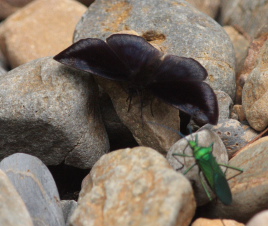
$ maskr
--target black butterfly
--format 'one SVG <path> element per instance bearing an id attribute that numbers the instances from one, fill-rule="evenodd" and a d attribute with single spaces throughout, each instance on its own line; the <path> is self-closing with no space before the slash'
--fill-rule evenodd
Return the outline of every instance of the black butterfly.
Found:
<path id="1" fill-rule="evenodd" d="M 200 125 L 208 123 L 217 124 L 218 118 L 218 105 L 216 96 L 212 89 L 207 83 L 203 82 L 207 76 L 207 71 L 200 63 L 193 59 L 171 55 L 166 55 L 152 46 L 143 38 L 135 35 L 123 34 L 114 34 L 107 38 L 105 43 L 102 39 L 91 38 L 83 39 L 75 43 L 54 57 L 55 60 L 68 66 L 78 69 L 109 79 L 127 83 L 131 97 L 133 91 L 139 94 L 144 90 L 149 90 L 152 94 L 179 109 L 192 116 L 195 121 Z"/>

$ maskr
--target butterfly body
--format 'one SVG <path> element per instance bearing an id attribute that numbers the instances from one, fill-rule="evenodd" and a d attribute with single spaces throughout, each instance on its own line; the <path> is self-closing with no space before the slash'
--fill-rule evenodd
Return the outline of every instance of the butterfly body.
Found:
<path id="1" fill-rule="evenodd" d="M 105 43 L 103 40 L 93 38 L 83 39 L 74 44 L 54 57 L 54 59 L 65 65 L 81 70 L 112 80 L 123 83 L 127 88 L 130 99 L 135 94 L 140 95 L 142 100 L 145 91 L 157 97 L 192 116 L 197 121 L 201 124 L 209 123 L 216 124 L 218 119 L 218 106 L 215 94 L 209 85 L 203 82 L 207 76 L 207 71 L 200 63 L 191 58 L 180 57 L 173 55 L 167 55 L 155 48 L 144 39 L 136 35 L 122 34 L 114 34 L 107 38 Z"/>

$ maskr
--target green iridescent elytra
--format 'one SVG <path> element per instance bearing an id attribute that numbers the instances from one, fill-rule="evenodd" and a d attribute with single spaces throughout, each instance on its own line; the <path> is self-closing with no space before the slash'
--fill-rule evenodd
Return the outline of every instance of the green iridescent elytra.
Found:
<path id="1" fill-rule="evenodd" d="M 243 170 L 236 167 L 231 166 L 217 163 L 216 158 L 212 155 L 213 149 L 213 143 L 207 147 L 203 147 L 198 145 L 198 136 L 197 134 L 194 141 L 189 140 L 188 142 L 193 151 L 193 156 L 191 156 L 184 154 L 173 153 L 173 155 L 188 157 L 194 157 L 197 162 L 187 169 L 184 173 L 184 175 L 188 173 L 195 165 L 198 165 L 200 170 L 202 171 L 205 178 L 212 191 L 213 191 L 222 203 L 229 206 L 232 202 L 232 194 L 226 178 L 220 166 L 224 166 L 230 168 L 243 172 Z M 205 182 L 201 178 L 201 182 L 210 200 L 212 200 L 211 196 L 206 186 Z"/>

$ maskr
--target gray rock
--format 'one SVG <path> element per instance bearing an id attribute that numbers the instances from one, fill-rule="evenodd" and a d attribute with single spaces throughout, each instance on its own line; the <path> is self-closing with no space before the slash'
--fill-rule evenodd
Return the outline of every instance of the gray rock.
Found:
<path id="1" fill-rule="evenodd" d="M 33 226 L 33 224 L 29 213 L 23 201 L 16 190 L 6 174 L 0 169 L 0 225 L 3 226 Z"/>
<path id="2" fill-rule="evenodd" d="M 3 68 L 0 66 L 0 76 L 1 76 L 7 73 L 7 71 Z"/>
<path id="3" fill-rule="evenodd" d="M 104 39 L 113 33 L 125 30 L 135 30 L 140 35 L 152 43 L 158 44 L 162 50 L 167 53 L 187 57 L 191 57 L 199 61 L 208 71 L 209 75 L 207 81 L 213 88 L 224 91 L 234 98 L 235 92 L 235 56 L 233 46 L 229 37 L 221 26 L 210 17 L 200 12 L 184 0 L 170 0 L 166 1 L 156 0 L 139 1 L 131 0 L 130 1 L 118 0 L 111 1 L 107 0 L 98 0 L 91 4 L 88 10 L 84 15 L 78 24 L 74 36 L 74 41 L 90 37 Z"/>
<path id="4" fill-rule="evenodd" d="M 213 204 L 206 209 L 206 217 L 235 219 L 240 222 L 246 222 L 256 214 L 263 210 L 267 210 L 268 196 L 268 167 L 267 163 L 268 159 L 268 137 L 264 137 L 246 147 L 234 157 L 229 161 L 229 165 L 241 168 L 245 171 L 239 175 L 238 171 L 230 169 L 227 170 L 226 177 L 231 179 L 228 181 L 233 195 L 233 203 L 229 206 L 225 206 L 219 202 Z"/>
<path id="5" fill-rule="evenodd" d="M 28 153 L 36 156 L 42 160 L 46 165 L 56 165 L 64 161 L 66 164 L 81 168 L 89 168 L 108 150 L 109 146 L 107 136 L 99 115 L 98 108 L 96 104 L 97 92 L 97 87 L 93 80 L 89 75 L 79 71 L 70 69 L 47 57 L 36 60 L 23 65 L 9 72 L 5 76 L 0 78 L 0 147 L 1 151 L 0 155 L 0 159 L 13 153 L 19 152 Z"/>
<path id="6" fill-rule="evenodd" d="M 258 135 L 252 128 L 247 125 L 245 125 L 236 120 L 232 119 L 227 119 L 225 120 L 220 120 L 216 126 L 215 126 L 208 124 L 202 127 L 200 130 L 207 129 L 211 130 L 218 134 L 218 135 L 221 139 L 223 142 L 227 150 L 229 158 L 230 158 L 239 150 L 246 145 L 251 141 Z"/>
<path id="7" fill-rule="evenodd" d="M 219 108 L 219 120 L 226 119 L 230 118 L 231 111 L 232 105 L 233 107 L 233 102 L 229 95 L 226 93 L 222 91 L 215 91 L 215 93 L 217 97 Z"/>
<path id="8" fill-rule="evenodd" d="M 228 162 L 228 156 L 224 145 L 221 140 L 217 135 L 217 134 L 208 130 L 204 130 L 190 135 L 189 135 L 175 143 L 171 148 L 167 155 L 167 159 L 171 166 L 176 170 L 183 173 L 190 167 L 196 163 L 195 159 L 193 157 L 189 157 L 173 156 L 174 153 L 178 153 L 193 156 L 193 150 L 189 145 L 187 140 L 195 140 L 198 135 L 198 146 L 207 147 L 213 143 L 213 153 L 218 163 L 227 164 Z M 194 186 L 196 200 L 198 206 L 204 205 L 210 201 L 201 183 L 199 171 L 199 167 L 196 165 L 185 175 L 189 180 L 193 182 Z M 214 195 L 210 188 L 209 191 L 212 197 L 215 197 L 215 193 Z M 225 167 L 221 169 L 225 172 Z M 205 180 L 202 173 L 201 177 Z M 207 185 L 208 189 L 210 187 Z"/>
<path id="9" fill-rule="evenodd" d="M 73 200 L 61 200 L 61 207 L 63 212 L 65 223 L 66 226 L 70 225 L 70 218 L 72 214 L 76 208 L 77 206 L 77 202 Z"/>
<path id="10" fill-rule="evenodd" d="M 264 33 L 268 32 L 268 13 L 267 15 L 268 7 L 268 2 L 265 0 L 226 0 L 222 1 L 222 5 L 221 20 L 223 24 L 228 25 L 236 26 L 238 28 L 243 32 L 248 34 L 253 38 L 259 36 Z"/>
<path id="11" fill-rule="evenodd" d="M 56 226 L 63 226 L 65 222 L 64 223 L 64 219 L 60 203 L 60 200 L 57 188 L 53 178 L 50 172 L 44 164 L 37 158 L 33 156 L 21 153 L 17 153 L 10 156 L 6 158 L 0 162 L 0 169 L 4 171 L 22 198 L 25 203 L 28 210 L 35 226 L 51 225 Z"/>
<path id="12" fill-rule="evenodd" d="M 103 156 L 94 166 L 91 171 L 89 176 L 84 179 L 81 192 L 78 202 L 78 206 L 72 216 L 71 221 L 71 226 L 94 225 L 103 226 L 108 225 L 112 226 L 125 225 L 168 226 L 176 226 L 174 225 L 188 226 L 195 212 L 195 202 L 192 189 L 188 180 L 183 176 L 174 171 L 163 156 L 153 149 L 144 147 L 137 147 L 132 149 L 128 148 L 115 151 Z"/>

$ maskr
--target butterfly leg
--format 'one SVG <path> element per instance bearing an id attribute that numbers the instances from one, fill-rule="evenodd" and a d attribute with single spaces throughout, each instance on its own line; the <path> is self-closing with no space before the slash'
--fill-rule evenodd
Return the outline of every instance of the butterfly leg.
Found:
<path id="1" fill-rule="evenodd" d="M 129 102 L 128 106 L 128 110 L 127 111 L 129 112 L 131 108 L 132 96 L 132 94 L 129 94 L 128 99 L 127 97 L 126 102 Z"/>
<path id="2" fill-rule="evenodd" d="M 153 110 L 153 101 L 154 99 L 152 97 L 150 105 L 150 109 L 152 117 L 154 117 Z"/>

